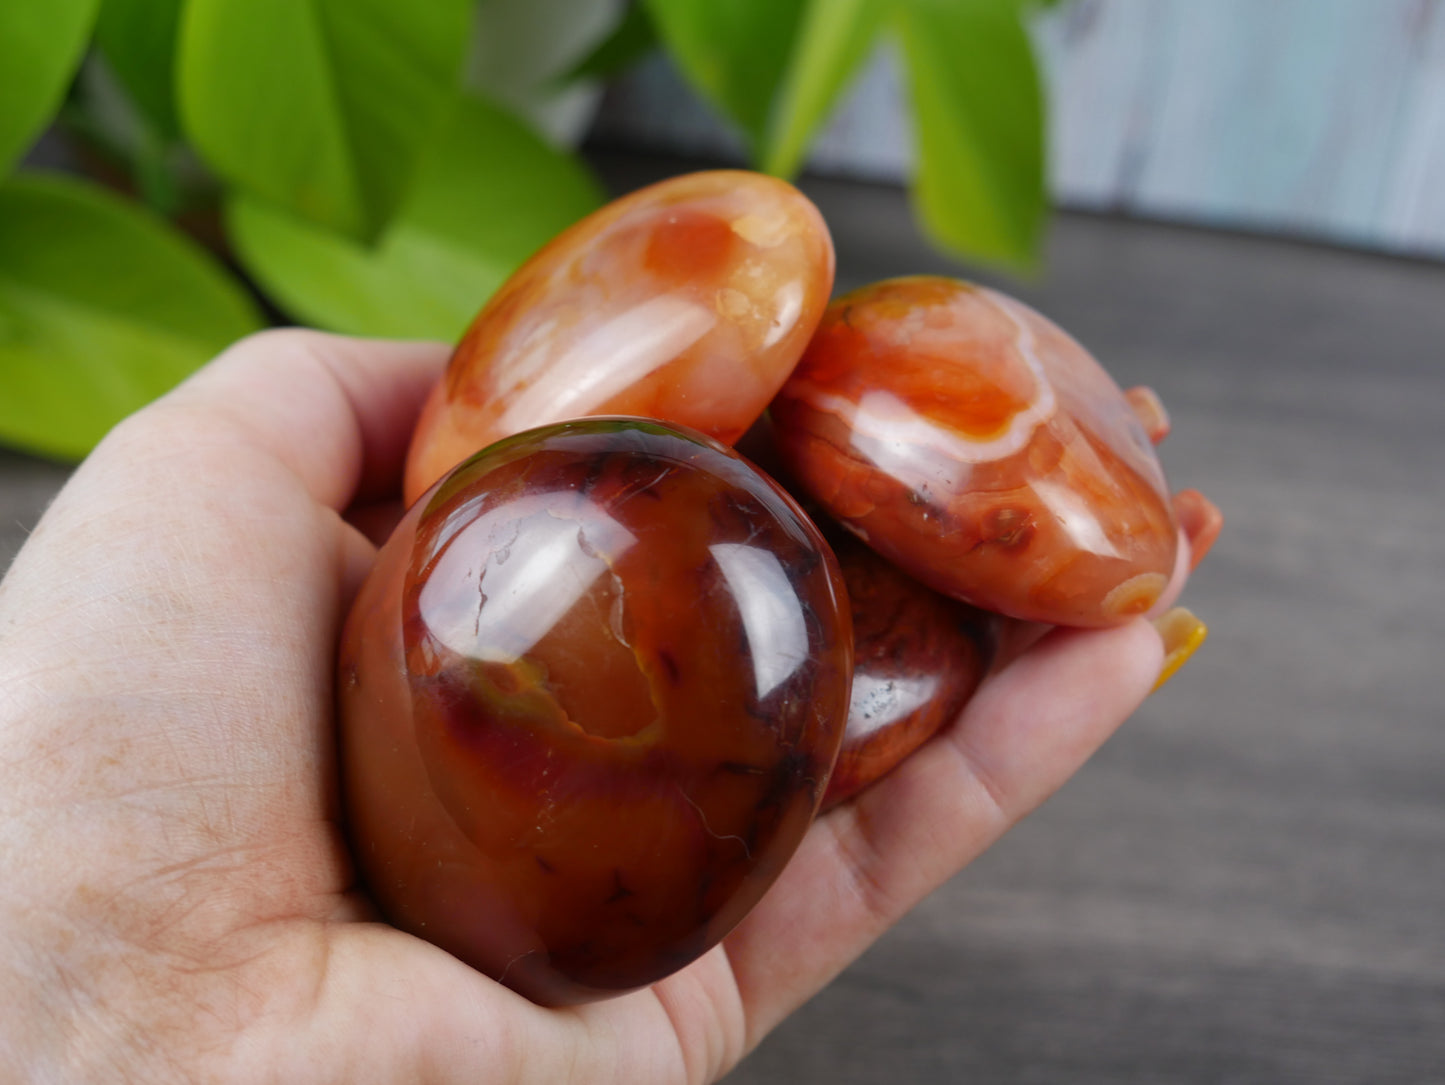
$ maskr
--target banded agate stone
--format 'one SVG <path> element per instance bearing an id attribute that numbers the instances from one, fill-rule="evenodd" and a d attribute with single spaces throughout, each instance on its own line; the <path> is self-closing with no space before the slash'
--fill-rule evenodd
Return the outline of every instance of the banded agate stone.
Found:
<path id="1" fill-rule="evenodd" d="M 874 553 L 854 537 L 828 533 L 839 562 L 849 598 L 854 634 L 854 668 L 848 716 L 842 745 L 823 803 L 824 811 L 847 800 L 888 773 L 959 714 L 977 688 L 991 663 L 1001 618 L 932 591 Z"/>
<path id="2" fill-rule="evenodd" d="M 996 291 L 950 279 L 926 276 L 878 282 L 831 304 L 807 352 L 771 406 L 779 455 L 809 496 L 886 558 L 944 594 L 1017 619 L 1082 626 L 1114 625 L 1147 611 L 1163 592 L 1173 567 L 1178 536 L 1164 476 L 1149 439 L 1128 399 L 1086 350 L 1044 316 Z"/>
<path id="3" fill-rule="evenodd" d="M 690 174 L 660 182 L 614 201 L 557 236 L 519 269 L 484 306 L 456 347 L 444 379 L 433 391 L 416 428 L 406 468 L 405 497 L 409 503 L 454 464 L 494 441 L 535 426 L 580 416 L 607 414 L 638 415 L 689 426 L 730 445 L 757 418 L 795 365 L 827 304 L 835 271 L 833 245 L 821 215 L 807 198 L 783 181 L 756 173 L 724 170 Z"/>
<path id="4" fill-rule="evenodd" d="M 343 636 L 339 672 L 344 799 L 358 864 L 384 916 L 542 1004 L 572 1004 L 647 985 L 689 963 L 719 941 L 759 899 L 802 839 L 824 792 L 846 720 L 853 640 L 837 562 L 815 528 L 788 495 L 730 450 L 702 435 L 634 419 L 586 419 L 524 432 L 469 459 L 409 510 L 358 596 Z"/>

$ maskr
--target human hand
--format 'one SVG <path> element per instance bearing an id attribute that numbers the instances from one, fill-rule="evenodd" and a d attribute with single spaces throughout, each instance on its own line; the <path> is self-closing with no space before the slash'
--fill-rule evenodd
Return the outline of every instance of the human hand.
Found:
<path id="1" fill-rule="evenodd" d="M 394 515 L 404 449 L 421 400 L 446 360 L 440 345 L 365 342 L 290 331 L 249 338 L 164 399 L 122 424 L 73 476 L 0 584 L 0 1072 L 24 1080 L 248 1081 L 699 1082 L 715 1080 L 932 889 L 963 867 L 1064 782 L 1145 697 L 1161 666 L 1160 638 L 1144 620 L 1111 631 L 1053 631 L 987 680 L 958 721 L 874 787 L 820 819 L 767 898 L 721 945 L 673 978 L 615 1000 L 560 1010 L 537 1007 L 430 945 L 378 922 L 355 878 L 339 821 L 331 693 L 340 621 L 374 554 L 372 539 Z"/>

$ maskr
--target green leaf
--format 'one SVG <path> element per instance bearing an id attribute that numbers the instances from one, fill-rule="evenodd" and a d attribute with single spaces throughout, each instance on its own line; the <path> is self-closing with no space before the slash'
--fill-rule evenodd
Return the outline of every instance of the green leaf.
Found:
<path id="1" fill-rule="evenodd" d="M 741 128 L 749 140 L 754 161 L 763 171 L 790 177 L 800 168 L 811 138 L 878 37 L 886 0 L 650 0 L 647 4 L 660 35 L 675 63 L 712 104 Z"/>
<path id="2" fill-rule="evenodd" d="M 0 395 L 0 439 L 60 458 L 81 457 L 118 420 L 167 390 L 232 341 L 261 326 L 247 295 L 207 253 L 159 219 L 95 186 L 59 176 L 21 173 L 0 186 Z"/>
<path id="3" fill-rule="evenodd" d="M 3 0 L 0 4 L 0 177 L 4 176 L 54 116 L 84 52 L 95 16 L 98 0 Z"/>
<path id="4" fill-rule="evenodd" d="M 95 28 L 95 42 L 114 75 L 160 140 L 171 141 L 180 134 L 174 97 L 176 43 L 183 0 L 104 0 Z"/>
<path id="5" fill-rule="evenodd" d="M 811 137 L 828 114 L 838 96 L 876 40 L 882 14 L 882 0 L 809 0 L 779 89 L 775 99 L 759 157 L 763 171 L 790 178 L 800 169 Z"/>
<path id="6" fill-rule="evenodd" d="M 1034 261 L 1046 210 L 1043 96 L 1030 40 L 1021 22 L 1019 0 L 900 0 L 895 10 L 908 70 L 917 143 L 917 163 L 912 196 L 925 226 L 939 242 L 958 251 L 1000 263 L 1027 267 Z"/>
<path id="7" fill-rule="evenodd" d="M 561 84 L 585 80 L 606 80 L 618 75 L 658 47 L 658 38 L 656 30 L 645 6 L 641 3 L 631 3 L 620 20 L 610 33 L 558 80 Z"/>
<path id="8" fill-rule="evenodd" d="M 209 165 L 234 186 L 303 217 L 364 240 L 377 236 L 401 202 L 421 151 L 436 139 L 437 126 L 453 95 L 470 35 L 472 0 L 434 0 L 405 4 L 384 0 L 188 0 L 182 22 L 179 67 L 180 111 L 187 135 Z"/>
<path id="9" fill-rule="evenodd" d="M 648 0 L 648 7 L 661 40 L 683 73 L 719 110 L 738 124 L 749 138 L 756 159 L 767 138 L 774 99 L 783 80 L 808 0 Z"/>
<path id="10" fill-rule="evenodd" d="M 580 163 L 552 148 L 508 114 L 476 100 L 459 98 L 447 129 L 421 164 L 412 194 L 379 244 L 372 249 L 308 223 L 253 198 L 236 198 L 228 209 L 229 233 L 246 268 L 288 312 L 308 323 L 344 333 L 454 341 L 506 275 L 556 233 L 600 204 L 603 194 Z"/>

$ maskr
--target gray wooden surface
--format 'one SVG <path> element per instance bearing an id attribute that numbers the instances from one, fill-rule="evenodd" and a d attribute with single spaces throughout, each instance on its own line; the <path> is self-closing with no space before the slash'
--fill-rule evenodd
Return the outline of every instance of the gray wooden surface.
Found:
<path id="1" fill-rule="evenodd" d="M 1226 510 L 1227 530 L 1186 597 L 1213 628 L 1208 645 L 1057 798 L 921 908 L 761 1047 L 730 1079 L 731 1085 L 778 1083 L 1166 1083 L 1437 1084 L 1445 1082 L 1445 437 L 1445 266 L 1114 220 L 1067 215 L 1056 222 L 1045 275 L 1017 292 L 1076 333 L 1124 383 L 1150 382 L 1170 405 L 1176 429 L 1164 452 L 1175 485 L 1202 487 Z M 923 248 L 894 189 L 821 182 L 810 187 L 836 231 L 842 287 L 893 274 L 963 270 Z M 8 561 L 64 471 L 0 452 L 0 568 Z M 604 161 L 612 183 L 625 187 L 667 167 Z"/>

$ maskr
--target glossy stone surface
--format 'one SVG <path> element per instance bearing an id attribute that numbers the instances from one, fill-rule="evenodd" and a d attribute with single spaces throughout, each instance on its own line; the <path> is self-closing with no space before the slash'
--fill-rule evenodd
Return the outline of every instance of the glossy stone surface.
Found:
<path id="1" fill-rule="evenodd" d="M 688 425 L 730 444 L 760 415 L 799 358 L 830 297 L 835 264 L 831 239 L 818 209 L 793 187 L 772 177 L 741 171 L 712 171 L 676 177 L 618 199 L 557 236 L 512 276 L 485 305 L 455 350 L 445 378 L 430 397 L 416 430 L 407 467 L 405 493 L 408 503 L 452 466 L 493 441 L 534 426 L 585 415 L 628 414 Z"/>
<path id="2" fill-rule="evenodd" d="M 825 810 L 848 799 L 888 773 L 957 715 L 977 688 L 989 665 L 1001 618 L 936 593 L 906 575 L 845 532 L 828 533 L 843 572 L 854 628 L 854 677 L 844 741 L 822 806 Z"/>
<path id="3" fill-rule="evenodd" d="M 1134 407 L 1086 350 L 1046 318 L 996 291 L 941 277 L 914 277 L 873 284 L 833 302 L 800 364 L 771 406 L 780 455 L 810 496 L 883 555 L 935 589 L 990 610 L 1030 621 L 1087 626 L 1116 624 L 1146 611 L 1162 593 L 1173 566 L 1177 535 L 1164 475 Z"/>
<path id="4" fill-rule="evenodd" d="M 851 629 L 837 563 L 816 530 L 782 490 L 730 451 L 704 437 L 639 420 L 591 419 L 524 432 L 469 460 L 408 512 L 357 599 L 343 638 L 339 675 L 344 795 L 356 859 L 384 916 L 543 1004 L 570 1004 L 649 984 L 688 963 L 716 943 L 756 902 L 793 852 L 818 807 L 842 736 L 851 674 Z"/>

